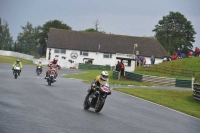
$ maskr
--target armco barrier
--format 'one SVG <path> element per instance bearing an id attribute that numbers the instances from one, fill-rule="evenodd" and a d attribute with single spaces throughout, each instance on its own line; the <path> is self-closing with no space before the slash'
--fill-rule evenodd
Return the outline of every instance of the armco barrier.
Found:
<path id="1" fill-rule="evenodd" d="M 176 79 L 175 87 L 176 85 L 176 87 L 180 87 L 191 88 L 192 86 L 192 80 L 186 80 L 180 79 Z"/>
<path id="2" fill-rule="evenodd" d="M 119 73 L 118 71 L 113 71 L 112 78 L 114 79 L 118 79 Z"/>
<path id="3" fill-rule="evenodd" d="M 133 80 L 137 81 L 142 82 L 142 79 L 143 75 L 130 72 L 125 71 L 125 75 L 126 79 Z"/>

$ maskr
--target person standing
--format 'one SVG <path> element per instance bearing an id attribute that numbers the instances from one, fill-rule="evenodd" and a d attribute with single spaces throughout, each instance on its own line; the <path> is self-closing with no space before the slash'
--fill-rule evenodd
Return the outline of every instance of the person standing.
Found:
<path id="1" fill-rule="evenodd" d="M 116 71 L 120 72 L 121 68 L 121 65 L 119 61 L 118 62 L 116 66 Z"/>
<path id="2" fill-rule="evenodd" d="M 150 61 L 151 61 L 151 65 L 154 65 L 155 61 L 155 59 L 153 55 L 152 54 Z"/>
<path id="3" fill-rule="evenodd" d="M 121 61 L 120 65 L 121 63 L 121 75 L 124 76 L 124 67 L 125 69 L 123 62 Z"/>

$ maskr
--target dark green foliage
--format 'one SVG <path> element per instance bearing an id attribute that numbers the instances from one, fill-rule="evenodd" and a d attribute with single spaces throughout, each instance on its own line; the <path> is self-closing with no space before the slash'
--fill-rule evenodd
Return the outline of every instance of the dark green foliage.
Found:
<path id="1" fill-rule="evenodd" d="M 45 23 L 42 27 L 42 32 L 40 34 L 40 44 L 41 44 L 43 48 L 42 53 L 42 55 L 45 55 L 46 54 L 47 42 L 46 42 L 48 38 L 48 33 L 50 28 L 56 28 L 61 29 L 72 30 L 72 28 L 66 24 L 65 24 L 58 20 L 52 20 L 54 21 L 49 21 Z"/>
<path id="2" fill-rule="evenodd" d="M 21 26 L 21 27 L 23 31 L 24 32 L 19 33 L 17 38 L 17 42 L 14 47 L 16 52 L 19 52 L 32 55 L 39 56 L 40 56 L 41 52 L 41 45 L 39 43 L 39 33 L 41 32 L 41 28 L 40 26 L 36 27 L 32 27 L 34 26 L 29 22 L 28 21 L 26 26 Z"/>
<path id="3" fill-rule="evenodd" d="M 176 52 L 178 48 L 181 48 L 182 52 L 187 55 L 188 51 L 188 49 L 192 49 L 193 46 L 192 43 L 195 42 L 195 37 L 193 36 L 197 33 L 194 30 L 193 26 L 191 23 L 191 21 L 188 21 L 181 13 L 177 12 L 170 12 L 170 14 L 166 16 L 163 16 L 163 19 L 158 22 L 158 23 L 153 30 L 156 34 L 155 36 L 157 39 L 161 44 L 170 54 L 174 54 L 175 50 Z"/>
<path id="4" fill-rule="evenodd" d="M 97 31 L 93 28 L 89 28 L 89 29 L 84 30 L 87 32 L 99 32 Z"/>
<path id="5" fill-rule="evenodd" d="M 12 50 L 13 42 L 12 36 L 10 35 L 9 26 L 8 28 L 8 23 L 5 21 L 3 21 L 3 25 L 0 17 L 0 19 L 0 49 L 3 50 L 7 50 L 11 51 Z"/>

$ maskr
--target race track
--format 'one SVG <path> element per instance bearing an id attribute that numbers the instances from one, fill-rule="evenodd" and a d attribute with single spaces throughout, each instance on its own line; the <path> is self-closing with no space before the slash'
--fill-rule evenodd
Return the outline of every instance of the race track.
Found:
<path id="1" fill-rule="evenodd" d="M 35 66 L 28 65 L 24 65 L 21 75 L 16 80 L 12 74 L 12 64 L 6 64 L 0 63 L 0 133 L 200 133 L 200 119 L 195 118 L 170 109 L 154 104 L 150 102 L 115 91 L 112 91 L 112 95 L 107 97 L 105 105 L 100 113 L 95 113 L 93 109 L 84 110 L 82 105 L 88 89 L 89 85 L 75 79 L 67 79 L 60 76 L 57 78 L 57 82 L 52 84 L 52 86 L 48 86 L 46 80 L 44 79 L 46 67 L 44 69 L 42 75 L 36 77 Z M 80 73 L 80 70 L 65 69 L 61 69 L 58 74 Z"/>

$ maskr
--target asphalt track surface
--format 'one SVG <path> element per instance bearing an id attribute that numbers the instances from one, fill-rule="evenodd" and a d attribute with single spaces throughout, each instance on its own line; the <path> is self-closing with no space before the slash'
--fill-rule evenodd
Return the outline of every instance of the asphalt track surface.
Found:
<path id="1" fill-rule="evenodd" d="M 112 95 L 107 97 L 104 107 L 100 113 L 95 113 L 93 109 L 84 110 L 82 105 L 88 89 L 89 84 L 82 83 L 80 80 L 71 79 L 67 79 L 60 76 L 57 78 L 57 82 L 52 84 L 52 86 L 48 86 L 46 80 L 44 80 L 44 71 L 41 76 L 36 76 L 35 70 L 35 66 L 24 65 L 21 75 L 15 80 L 11 69 L 12 64 L 6 64 L 0 63 L 0 133 L 200 133 L 200 119 L 192 117 L 187 115 L 158 105 L 138 98 L 121 93 L 116 91 L 112 91 Z M 65 69 L 61 69 L 58 74 L 80 73 L 80 70 Z M 48 68 L 44 68 L 45 71 Z"/>

